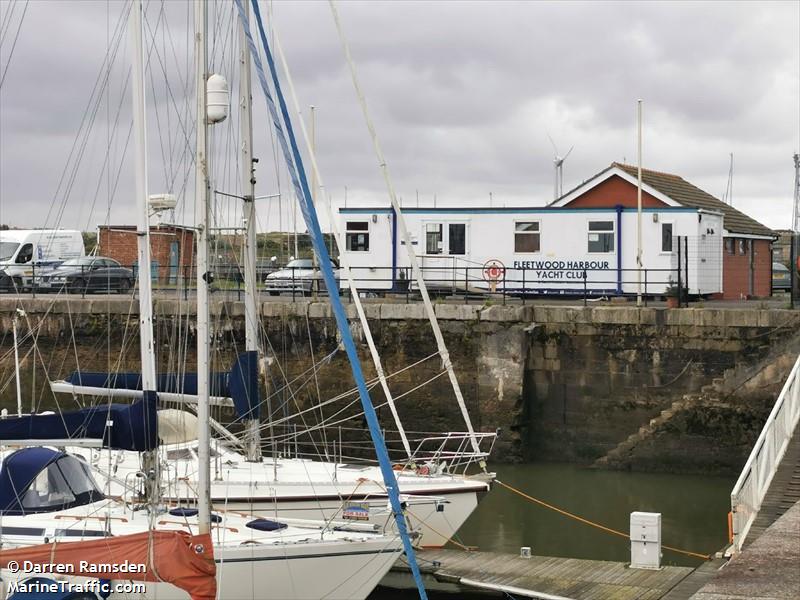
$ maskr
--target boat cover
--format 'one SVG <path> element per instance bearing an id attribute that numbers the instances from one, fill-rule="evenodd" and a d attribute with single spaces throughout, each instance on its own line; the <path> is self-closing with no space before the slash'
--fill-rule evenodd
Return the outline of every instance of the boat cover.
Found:
<path id="1" fill-rule="evenodd" d="M 46 447 L 30 447 L 18 450 L 5 457 L 0 468 L 0 515 L 22 515 L 53 511 L 83 505 L 101 500 L 105 497 L 98 489 L 85 463 L 75 456 Z"/>
<path id="2" fill-rule="evenodd" d="M 13 549 L 0 549 L 0 568 L 6 569 L 12 560 L 19 564 L 56 565 L 71 565 L 70 573 L 93 579 L 128 580 L 151 582 L 163 581 L 176 586 L 187 592 L 193 600 L 214 600 L 216 596 L 216 568 L 214 560 L 212 540 L 210 534 L 194 535 L 181 531 L 159 531 L 153 530 L 125 536 L 107 537 L 85 541 L 45 544 Z M 139 565 L 145 566 L 140 571 Z"/>
<path id="3" fill-rule="evenodd" d="M 157 435 L 156 392 L 146 392 L 142 398 L 130 404 L 110 403 L 77 410 L 52 414 L 11 417 L 0 420 L 0 441 L 70 439 L 77 438 L 100 439 L 104 447 L 121 450 L 144 451 L 156 449 L 158 442 Z"/>
<path id="4" fill-rule="evenodd" d="M 210 396 L 231 397 L 240 418 L 255 419 L 259 418 L 261 401 L 258 380 L 258 352 L 248 351 L 239 355 L 230 372 L 212 373 L 210 377 Z M 76 386 L 115 389 L 142 390 L 141 373 L 115 373 L 75 371 L 65 381 Z M 195 396 L 198 390 L 196 373 L 162 373 L 157 376 L 157 391 Z"/>

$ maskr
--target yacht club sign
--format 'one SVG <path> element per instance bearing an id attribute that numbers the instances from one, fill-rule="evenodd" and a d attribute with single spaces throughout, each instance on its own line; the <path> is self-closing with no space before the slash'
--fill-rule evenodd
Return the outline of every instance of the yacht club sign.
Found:
<path id="1" fill-rule="evenodd" d="M 517 270 L 534 271 L 537 279 L 577 279 L 582 280 L 584 277 L 584 271 L 608 270 L 612 268 L 609 261 L 596 260 L 592 261 L 572 260 L 531 260 L 527 261 L 513 261 L 513 269 Z"/>

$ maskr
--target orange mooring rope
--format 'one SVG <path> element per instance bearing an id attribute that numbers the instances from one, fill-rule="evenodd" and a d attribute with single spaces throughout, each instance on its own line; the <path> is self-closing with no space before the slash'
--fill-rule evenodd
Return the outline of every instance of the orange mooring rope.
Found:
<path id="1" fill-rule="evenodd" d="M 573 519 L 606 532 L 629 540 L 629 535 L 619 530 L 613 529 L 569 512 L 529 495 L 501 481 L 496 479 L 495 483 L 528 500 Z M 704 560 L 708 560 L 713 556 L 706 554 L 701 554 L 661 544 L 662 548 L 671 551 Z"/>

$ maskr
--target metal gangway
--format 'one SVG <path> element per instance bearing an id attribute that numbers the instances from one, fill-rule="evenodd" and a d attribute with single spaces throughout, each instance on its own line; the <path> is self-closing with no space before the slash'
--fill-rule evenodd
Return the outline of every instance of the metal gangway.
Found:
<path id="1" fill-rule="evenodd" d="M 798 356 L 773 408 L 731 493 L 731 507 L 732 553 L 741 552 L 749 533 L 756 531 L 756 522 L 765 505 L 768 494 L 784 496 L 786 486 L 793 486 L 799 483 L 794 481 L 795 471 L 800 465 L 800 437 L 797 426 L 800 415 L 800 356 Z M 778 510 L 771 516 L 776 518 L 782 514 L 782 510 Z M 770 489 L 778 486 L 782 489 Z"/>

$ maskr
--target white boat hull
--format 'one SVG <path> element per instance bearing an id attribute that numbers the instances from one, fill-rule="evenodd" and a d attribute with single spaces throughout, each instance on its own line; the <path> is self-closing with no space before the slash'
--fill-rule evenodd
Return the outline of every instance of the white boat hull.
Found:
<path id="1" fill-rule="evenodd" d="M 458 530 L 477 506 L 480 496 L 484 491 L 467 489 L 451 492 L 435 493 L 436 499 L 429 502 L 409 502 L 406 512 L 410 528 L 420 534 L 414 541 L 414 546 L 424 548 L 440 548 L 457 535 Z M 256 499 L 228 501 L 218 499 L 214 501 L 215 507 L 248 513 L 271 518 L 319 520 L 342 520 L 343 500 L 339 498 L 293 499 L 281 499 L 276 502 L 272 499 L 254 498 Z M 369 503 L 369 519 L 360 522 L 368 522 L 378 526 L 387 533 L 396 533 L 396 525 L 387 506 L 388 500 L 374 497 Z"/>
<path id="2" fill-rule="evenodd" d="M 398 540 L 364 541 L 344 550 L 341 544 L 317 543 L 269 548 L 253 546 L 215 551 L 217 566 L 217 598 L 227 600 L 316 600 L 324 598 L 334 600 L 365 599 L 391 567 L 400 555 Z M 173 585 L 162 583 L 148 583 L 144 593 L 112 593 L 110 598 L 132 600 L 190 600 L 189 594 Z M 2 577 L 9 592 L 10 582 L 19 575 L 2 570 Z M 112 581 L 112 586 L 122 581 Z"/>
<path id="3" fill-rule="evenodd" d="M 388 499 L 379 468 L 372 466 L 353 466 L 303 459 L 279 459 L 275 467 L 269 461 L 249 463 L 223 446 L 217 446 L 219 456 L 211 486 L 212 502 L 216 510 L 234 511 L 281 519 L 294 519 L 347 521 L 349 517 L 343 513 L 348 505 L 368 503 L 368 517 L 361 521 L 377 525 L 388 533 L 397 533 L 388 505 Z M 480 499 L 489 489 L 489 484 L 484 480 L 449 474 L 421 475 L 413 472 L 397 471 L 399 493 L 405 497 L 410 526 L 420 534 L 414 541 L 416 547 L 440 548 L 457 535 L 458 530 L 477 506 Z M 132 475 L 139 469 L 138 455 L 127 452 L 110 457 L 106 451 L 76 450 L 85 455 L 95 467 L 105 491 L 114 497 L 129 494 L 123 483 L 133 481 Z M 167 482 L 161 500 L 171 504 L 193 504 L 196 496 L 194 479 L 196 463 L 193 457 L 167 459 L 164 463 L 162 481 Z M 109 465 L 113 465 L 113 477 L 108 478 Z M 166 449 L 168 456 L 177 446 Z"/>

